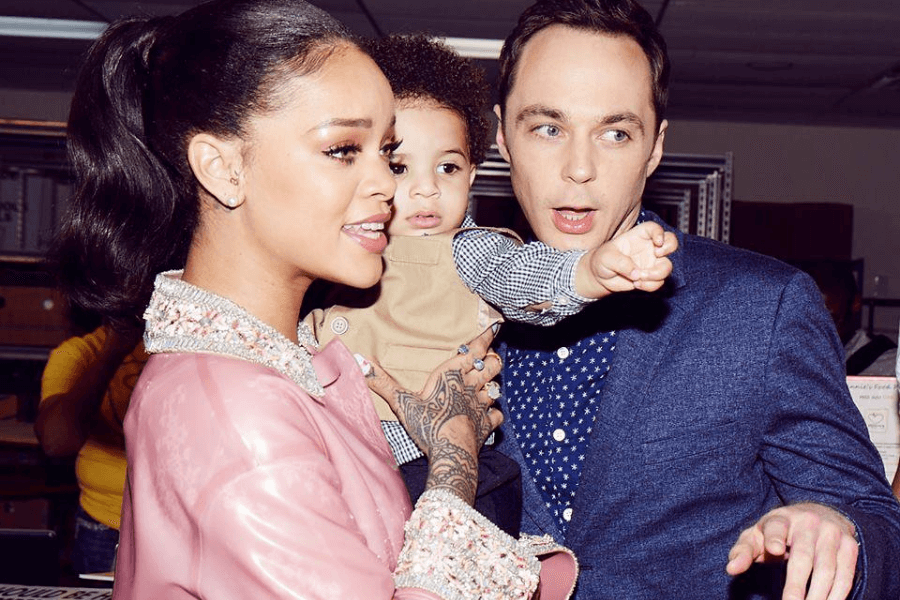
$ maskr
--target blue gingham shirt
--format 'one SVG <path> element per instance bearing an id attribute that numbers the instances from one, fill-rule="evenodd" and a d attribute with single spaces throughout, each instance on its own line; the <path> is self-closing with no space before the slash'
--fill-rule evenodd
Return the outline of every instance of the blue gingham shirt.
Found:
<path id="1" fill-rule="evenodd" d="M 453 255 L 459 276 L 469 289 L 500 310 L 506 319 L 534 325 L 552 326 L 565 317 L 579 312 L 593 300 L 579 295 L 575 290 L 575 274 L 577 265 L 585 250 L 560 251 L 540 242 L 520 244 L 508 236 L 486 229 L 473 229 L 458 233 L 453 240 Z M 382 421 L 382 428 L 399 465 L 424 456 L 397 421 Z M 460 228 L 478 227 L 470 217 L 466 216 Z"/>

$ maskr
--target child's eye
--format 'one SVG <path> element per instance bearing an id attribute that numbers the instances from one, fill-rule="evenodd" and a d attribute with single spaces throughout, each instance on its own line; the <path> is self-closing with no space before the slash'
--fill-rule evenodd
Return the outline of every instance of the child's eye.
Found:
<path id="1" fill-rule="evenodd" d="M 454 173 L 460 171 L 461 167 L 453 163 L 443 163 L 437 166 L 437 173 L 442 174 L 449 175 Z"/>
<path id="2" fill-rule="evenodd" d="M 389 163 L 389 167 L 393 175 L 398 176 L 403 175 L 407 170 L 407 166 L 402 163 L 396 162 Z"/>
<path id="3" fill-rule="evenodd" d="M 357 144 L 341 144 L 336 146 L 333 146 L 324 151 L 324 154 L 343 163 L 350 164 L 352 163 L 356 155 L 361 152 L 361 146 Z"/>

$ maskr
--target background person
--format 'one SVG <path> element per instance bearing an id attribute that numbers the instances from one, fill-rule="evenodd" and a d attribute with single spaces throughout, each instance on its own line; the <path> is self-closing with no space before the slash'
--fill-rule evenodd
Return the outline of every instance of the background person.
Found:
<path id="1" fill-rule="evenodd" d="M 509 323 L 503 330 L 505 436 L 498 449 L 521 463 L 523 474 L 523 531 L 558 535 L 577 553 L 582 568 L 576 598 L 593 600 L 629 598 L 772 598 L 822 600 L 848 597 L 882 599 L 900 596 L 900 507 L 887 484 L 882 463 L 846 387 L 841 345 L 812 278 L 780 262 L 681 232 L 669 283 L 653 294 L 614 294 L 550 329 Z M 668 67 L 665 44 L 650 15 L 632 0 L 544 0 L 527 8 L 501 50 L 497 142 L 510 167 L 514 192 L 537 239 L 559 249 L 590 248 L 656 216 L 641 210 L 641 190 L 663 154 Z"/>
<path id="2" fill-rule="evenodd" d="M 851 263 L 847 261 L 823 260 L 802 262 L 796 265 L 811 275 L 821 291 L 826 307 L 831 315 L 844 348 L 847 375 L 893 377 L 897 354 L 897 344 L 883 334 L 870 335 L 862 326 L 862 295 Z"/>
<path id="3" fill-rule="evenodd" d="M 382 272 L 383 231 L 395 185 L 387 163 L 395 145 L 393 95 L 383 74 L 340 24 L 324 12 L 300 0 L 212 0 L 173 18 L 124 20 L 111 26 L 92 48 L 77 83 L 68 125 L 77 187 L 57 251 L 72 302 L 111 317 L 145 307 L 145 343 L 150 356 L 137 385 L 124 423 L 128 470 L 113 597 L 133 600 L 167 598 L 384 598 L 531 597 L 543 570 L 533 555 L 551 551 L 548 566 L 565 566 L 569 576 L 542 581 L 542 597 L 563 598 L 572 581 L 575 561 L 543 539 L 540 547 L 506 536 L 473 509 L 478 449 L 502 417 L 482 387 L 500 369 L 496 355 L 487 355 L 490 333 L 471 341 L 469 353 L 450 359 L 432 376 L 423 396 L 399 388 L 370 364 L 363 363 L 372 385 L 388 399 L 430 459 L 428 489 L 412 511 L 355 357 L 338 341 L 321 348 L 297 315 L 308 286 L 318 277 L 361 288 L 375 285 Z"/>
<path id="4" fill-rule="evenodd" d="M 42 397 L 35 425 L 35 432 L 46 455 L 54 457 L 77 456 L 75 467 L 79 490 L 79 506 L 75 519 L 72 564 L 76 573 L 111 572 L 115 561 L 115 549 L 118 542 L 126 464 L 123 421 L 135 383 L 148 358 L 140 338 L 143 329 L 136 326 L 124 330 L 110 325 L 103 325 L 84 335 L 71 337 L 51 352 L 42 376 Z"/>

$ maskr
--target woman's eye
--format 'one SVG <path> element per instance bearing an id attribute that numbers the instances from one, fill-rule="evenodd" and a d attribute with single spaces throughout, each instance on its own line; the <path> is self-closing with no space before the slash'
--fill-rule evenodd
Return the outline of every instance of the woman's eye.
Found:
<path id="1" fill-rule="evenodd" d="M 326 155 L 342 162 L 348 163 L 352 162 L 356 155 L 361 151 L 361 147 L 356 144 L 344 144 L 342 145 L 334 146 L 325 151 Z"/>
<path id="2" fill-rule="evenodd" d="M 397 150 L 402 142 L 402 140 L 395 140 L 387 143 L 382 147 L 380 151 L 381 155 L 386 157 L 390 159 Z"/>
<path id="3" fill-rule="evenodd" d="M 536 133 L 543 136 L 551 138 L 557 137 L 561 134 L 561 130 L 558 126 L 550 124 L 546 124 L 536 127 L 533 131 Z"/>
<path id="4" fill-rule="evenodd" d="M 407 166 L 402 163 L 393 162 L 388 165 L 393 175 L 398 176 L 403 175 L 407 170 Z"/>
<path id="5" fill-rule="evenodd" d="M 460 171 L 461 167 L 453 163 L 443 163 L 437 166 L 437 172 L 440 174 L 444 174 L 449 175 L 454 173 Z"/>

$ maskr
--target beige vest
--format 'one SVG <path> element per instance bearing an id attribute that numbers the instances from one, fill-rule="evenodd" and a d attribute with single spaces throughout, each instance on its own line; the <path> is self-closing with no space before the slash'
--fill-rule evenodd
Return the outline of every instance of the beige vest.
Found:
<path id="1" fill-rule="evenodd" d="M 337 336 L 352 351 L 375 360 L 403 386 L 416 392 L 423 388 L 430 373 L 440 364 L 455 355 L 460 344 L 469 342 L 494 324 L 503 321 L 500 313 L 467 288 L 458 276 L 452 254 L 452 238 L 459 230 L 431 236 L 393 236 L 384 252 L 385 270 L 379 285 L 369 290 L 362 290 L 352 298 L 337 297 L 339 304 L 327 309 L 316 309 L 307 316 L 306 321 L 313 331 L 322 347 Z M 398 420 L 385 401 L 372 392 L 377 412 L 382 420 Z M 504 234 L 516 236 L 505 230 L 499 230 Z"/>

